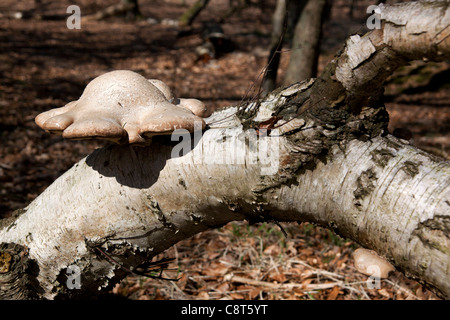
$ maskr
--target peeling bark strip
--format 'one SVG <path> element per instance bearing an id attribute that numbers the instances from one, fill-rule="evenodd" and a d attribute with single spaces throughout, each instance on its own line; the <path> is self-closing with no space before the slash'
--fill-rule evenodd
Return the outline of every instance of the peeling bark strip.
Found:
<path id="1" fill-rule="evenodd" d="M 450 204 L 450 163 L 427 154 L 387 134 L 387 114 L 380 100 L 384 80 L 400 65 L 411 59 L 443 60 L 450 57 L 450 39 L 448 33 L 450 21 L 449 2 L 422 1 L 383 8 L 383 28 L 362 36 L 352 36 L 341 51 L 318 79 L 304 82 L 273 92 L 265 100 L 240 109 L 230 108 L 212 115 L 209 119 L 210 126 L 191 152 L 181 156 L 173 156 L 174 143 L 168 137 L 155 139 L 150 147 L 110 146 L 99 149 L 72 167 L 15 217 L 0 222 L 0 276 L 1 298 L 44 298 L 49 299 L 91 294 L 110 287 L 126 275 L 126 269 L 131 270 L 179 241 L 209 228 L 217 227 L 234 220 L 310 221 L 332 229 L 389 259 L 398 269 L 432 287 L 444 297 L 450 297 L 450 253 L 449 234 Z M 277 157 L 266 163 L 248 160 L 245 156 L 253 153 L 258 144 L 277 140 Z M 73 269 L 79 270 L 81 288 L 73 290 L 67 283 Z M 269 135 L 249 139 L 249 131 L 271 128 Z M 275 160 L 278 169 L 268 174 L 261 169 Z M 235 157 L 228 158 L 227 149 L 232 147 Z M 244 161 L 217 161 L 221 159 L 244 159 Z M 114 259 L 114 265 L 100 251 Z"/>
<path id="2" fill-rule="evenodd" d="M 357 189 L 353 192 L 355 199 L 355 206 L 359 206 L 361 205 L 359 201 L 357 200 L 363 199 L 367 196 L 371 194 L 375 187 L 375 184 L 377 179 L 376 174 L 371 170 L 373 169 L 369 169 L 361 173 L 357 180 Z"/>
<path id="3" fill-rule="evenodd" d="M 414 235 L 420 238 L 423 243 L 428 245 L 433 248 L 440 251 L 448 256 L 450 253 L 450 217 L 446 216 L 437 216 L 433 219 L 427 220 L 419 225 L 417 229 L 414 231 Z"/>

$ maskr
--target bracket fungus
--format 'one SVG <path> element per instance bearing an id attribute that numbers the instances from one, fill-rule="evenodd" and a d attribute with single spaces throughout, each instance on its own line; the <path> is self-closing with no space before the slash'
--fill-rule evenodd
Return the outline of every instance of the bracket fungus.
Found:
<path id="1" fill-rule="evenodd" d="M 68 139 L 103 139 L 122 144 L 129 143 L 129 144 L 146 145 L 150 143 L 153 135 L 167 135 L 178 129 L 185 129 L 191 133 L 198 128 L 205 129 L 206 124 L 203 119 L 211 114 L 201 101 L 194 99 L 175 99 L 170 89 L 164 82 L 154 79 L 148 80 L 139 74 L 129 70 L 118 70 L 103 74 L 92 80 L 86 87 L 80 98 L 62 107 L 50 110 L 40 114 L 35 118 L 35 122 L 43 129 L 54 134 L 59 134 Z"/>
<path id="2" fill-rule="evenodd" d="M 374 251 L 362 248 L 357 248 L 353 254 L 355 267 L 359 272 L 364 274 L 368 276 L 372 276 L 378 278 L 387 278 L 390 272 L 395 270 L 393 266 L 388 261 L 381 257 Z"/>
<path id="3" fill-rule="evenodd" d="M 210 111 L 204 103 L 199 100 L 195 99 L 190 99 L 182 98 L 176 99 L 173 95 L 168 85 L 166 85 L 163 81 L 156 79 L 149 79 L 148 81 L 160 90 L 164 95 L 168 101 L 175 104 L 188 109 L 193 113 L 201 118 L 205 118 L 211 115 Z"/>

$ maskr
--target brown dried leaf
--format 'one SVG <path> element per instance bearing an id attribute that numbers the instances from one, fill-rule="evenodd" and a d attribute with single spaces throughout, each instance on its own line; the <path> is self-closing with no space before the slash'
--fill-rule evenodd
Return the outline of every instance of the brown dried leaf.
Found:
<path id="1" fill-rule="evenodd" d="M 280 254 L 280 247 L 278 243 L 270 245 L 269 246 L 265 248 L 263 252 L 268 255 L 272 255 L 272 256 Z"/>
<path id="2" fill-rule="evenodd" d="M 230 290 L 230 286 L 228 282 L 224 282 L 226 283 L 223 283 L 216 287 L 215 290 L 216 290 L 223 293 L 228 291 Z"/>
<path id="3" fill-rule="evenodd" d="M 277 272 L 273 272 L 269 273 L 268 278 L 273 281 L 275 281 L 279 283 L 284 283 L 287 279 L 284 273 L 280 273 L 276 271 Z"/>
<path id="4" fill-rule="evenodd" d="M 379 294 L 388 299 L 392 298 L 391 294 L 385 289 L 383 288 L 384 289 L 379 289 L 378 292 Z"/>
<path id="5" fill-rule="evenodd" d="M 202 291 L 198 293 L 197 298 L 207 300 L 211 299 L 210 298 L 209 294 L 205 291 Z"/>
<path id="6" fill-rule="evenodd" d="M 248 294 L 250 299 L 255 299 L 263 290 L 263 289 L 259 287 L 251 290 L 250 290 Z"/>
<path id="7" fill-rule="evenodd" d="M 336 300 L 336 299 L 340 292 L 340 287 L 336 286 L 335 286 L 328 295 L 327 300 Z"/>
<path id="8" fill-rule="evenodd" d="M 209 268 L 204 269 L 202 273 L 205 275 L 212 276 L 222 276 L 228 273 L 229 267 L 219 262 L 213 262 L 207 267 Z"/>
<path id="9" fill-rule="evenodd" d="M 229 294 L 233 299 L 238 300 L 242 300 L 246 298 L 242 295 L 238 293 L 231 293 Z"/>

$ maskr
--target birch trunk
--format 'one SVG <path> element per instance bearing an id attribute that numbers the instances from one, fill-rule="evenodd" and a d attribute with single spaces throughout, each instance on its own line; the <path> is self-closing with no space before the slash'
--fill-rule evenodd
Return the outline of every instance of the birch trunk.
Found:
<path id="1" fill-rule="evenodd" d="M 106 259 L 96 247 L 107 253 L 119 263 L 131 269 L 193 234 L 237 220 L 266 221 L 306 221 L 315 222 L 378 252 L 406 274 L 427 284 L 443 297 L 450 298 L 450 163 L 426 153 L 387 133 L 388 116 L 381 101 L 383 82 L 397 67 L 413 59 L 444 60 L 450 57 L 449 23 L 450 17 L 449 2 L 418 2 L 387 7 L 382 10 L 383 27 L 364 36 L 352 36 L 319 78 L 301 82 L 269 94 L 263 101 L 214 113 L 208 120 L 210 127 L 202 135 L 194 134 L 194 149 L 190 148 L 191 141 L 186 135 L 173 142 L 170 137 L 156 138 L 150 147 L 108 146 L 97 150 L 61 176 L 27 207 L 11 218 L 0 222 L 0 297 L 5 299 L 34 298 L 51 299 L 91 294 L 110 287 L 126 275 L 126 271 Z M 79 289 L 70 290 L 68 283 L 74 269 L 81 275 Z"/>

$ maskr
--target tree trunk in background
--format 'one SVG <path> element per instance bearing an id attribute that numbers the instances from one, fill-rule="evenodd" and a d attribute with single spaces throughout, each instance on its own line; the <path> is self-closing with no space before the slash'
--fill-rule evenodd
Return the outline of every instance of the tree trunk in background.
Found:
<path id="1" fill-rule="evenodd" d="M 123 15 L 125 19 L 130 20 L 136 20 L 142 18 L 142 15 L 139 8 L 138 0 L 119 0 L 121 1 L 117 4 L 109 6 L 106 8 L 95 13 L 95 14 L 83 17 L 83 19 L 88 20 L 102 20 L 111 17 L 116 16 Z"/>
<path id="2" fill-rule="evenodd" d="M 354 11 L 356 4 L 357 0 L 350 0 L 349 11 L 348 15 L 350 19 L 353 19 L 354 17 Z M 376 3 L 376 5 L 378 5 L 382 3 L 385 3 L 385 0 L 377 0 Z M 365 7 L 364 9 L 366 9 Z"/>
<path id="3" fill-rule="evenodd" d="M 290 60 L 283 83 L 286 85 L 290 84 L 314 77 L 316 76 L 321 37 L 322 37 L 322 32 L 323 14 L 327 0 L 309 0 L 304 8 L 296 25 L 293 38 Z"/>
<path id="4" fill-rule="evenodd" d="M 134 20 L 138 19 L 142 17 L 142 15 L 139 8 L 138 1 L 139 0 L 121 0 L 121 2 L 127 9 L 125 13 L 125 18 L 128 20 Z"/>
<path id="5" fill-rule="evenodd" d="M 180 17 L 178 21 L 180 26 L 190 26 L 201 11 L 205 8 L 209 1 L 210 0 L 197 0 L 194 5 L 193 5 Z"/>
<path id="6" fill-rule="evenodd" d="M 350 0 L 349 11 L 349 18 L 352 19 L 353 19 L 355 5 L 357 0 Z"/>
<path id="7" fill-rule="evenodd" d="M 385 7 L 382 11 L 383 28 L 362 36 L 352 35 L 318 78 L 292 85 L 269 94 L 264 100 L 242 108 L 232 107 L 217 112 L 207 119 L 209 127 L 200 138 L 194 135 L 195 147 L 183 156 L 174 151 L 180 146 L 168 137 L 155 137 L 150 148 L 113 145 L 99 149 L 76 164 L 52 184 L 26 208 L 16 211 L 14 216 L 0 222 L 0 299 L 42 298 L 48 299 L 84 296 L 109 289 L 128 273 L 117 264 L 131 269 L 151 259 L 174 244 L 199 232 L 237 220 L 262 221 L 308 221 L 329 228 L 367 248 L 375 250 L 408 276 L 422 281 L 443 297 L 450 298 L 450 164 L 390 135 L 387 130 L 388 115 L 382 102 L 384 81 L 398 68 L 413 60 L 444 61 L 450 58 L 450 38 L 448 34 L 450 11 L 448 2 L 418 2 Z M 73 268 L 79 271 L 81 287 L 72 290 L 67 282 Z M 114 265 L 99 252 L 105 252 L 117 261 Z"/>
<path id="8" fill-rule="evenodd" d="M 294 28 L 304 7 L 308 0 L 291 1 L 279 0 L 274 13 L 272 21 L 272 32 L 269 57 L 261 87 L 261 96 L 264 96 L 273 90 L 277 87 L 277 76 L 281 55 L 281 51 L 284 44 L 291 43 L 294 31 Z"/>
<path id="9" fill-rule="evenodd" d="M 263 82 L 261 88 L 261 96 L 264 96 L 275 89 L 277 77 L 277 73 L 279 65 L 281 52 L 280 51 L 282 47 L 283 43 L 283 31 L 285 23 L 286 9 L 286 0 L 278 0 L 272 21 L 272 29 L 270 49 L 269 57 L 268 62 L 264 76 Z"/>

